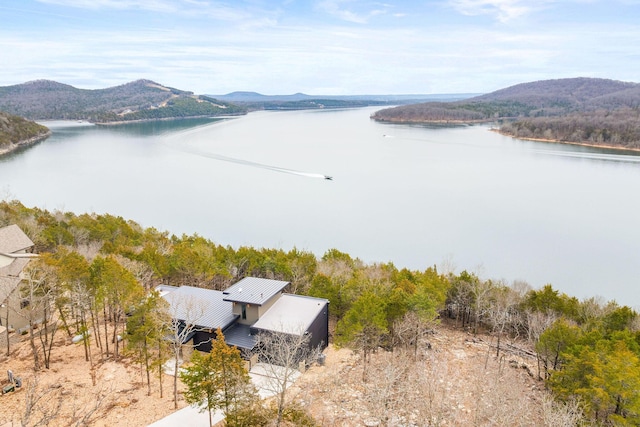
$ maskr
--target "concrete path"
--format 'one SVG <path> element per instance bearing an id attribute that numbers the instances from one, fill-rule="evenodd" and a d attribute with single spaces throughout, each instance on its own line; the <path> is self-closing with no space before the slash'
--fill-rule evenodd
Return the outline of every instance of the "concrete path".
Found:
<path id="1" fill-rule="evenodd" d="M 209 427 L 208 411 L 201 412 L 197 406 L 187 406 L 158 421 L 151 424 L 147 427 Z M 259 363 L 251 368 L 249 374 L 253 383 L 258 390 L 259 396 L 263 399 L 273 396 L 277 391 L 277 387 L 272 377 L 283 368 L 276 366 Z M 220 411 L 216 411 L 213 415 L 212 422 L 214 426 L 219 422 L 224 420 L 224 414 Z M 166 364 L 165 370 L 169 375 L 173 374 L 175 366 L 173 361 Z M 289 386 L 301 375 L 299 371 L 295 371 L 292 376 Z"/>

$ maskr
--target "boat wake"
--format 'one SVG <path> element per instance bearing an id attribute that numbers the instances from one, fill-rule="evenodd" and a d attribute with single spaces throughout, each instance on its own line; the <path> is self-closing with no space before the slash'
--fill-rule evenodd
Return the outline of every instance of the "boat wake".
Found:
<path id="1" fill-rule="evenodd" d="M 640 163 L 640 156 L 634 155 L 618 154 L 579 152 L 558 151 L 538 149 L 534 149 L 533 151 L 539 154 L 562 157 L 581 159 L 597 160 L 632 163 Z"/>
<path id="2" fill-rule="evenodd" d="M 199 156 L 221 161 L 269 170 L 277 172 L 300 176 L 311 178 L 320 179 L 332 180 L 332 177 L 324 174 L 302 171 L 265 164 L 246 160 L 222 155 L 218 154 L 205 152 L 195 149 L 177 148 L 173 145 L 172 148 L 188 153 Z"/>

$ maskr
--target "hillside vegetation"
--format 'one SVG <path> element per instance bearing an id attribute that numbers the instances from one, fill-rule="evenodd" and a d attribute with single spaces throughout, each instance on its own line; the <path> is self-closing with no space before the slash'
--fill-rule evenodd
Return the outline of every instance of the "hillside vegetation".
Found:
<path id="1" fill-rule="evenodd" d="M 171 353 L 160 348 L 166 343 L 162 319 L 168 317 L 158 299 L 148 297 L 148 290 L 158 284 L 185 285 L 221 290 L 247 276 L 290 281 L 287 292 L 324 298 L 330 301 L 331 342 L 339 347 L 353 349 L 356 355 L 353 372 L 343 372 L 335 384 L 347 377 L 358 380 L 337 404 L 357 413 L 344 413 L 344 417 L 373 417 L 383 425 L 424 425 L 425 420 L 435 425 L 541 425 L 552 426 L 599 425 L 640 425 L 640 324 L 638 314 L 629 307 L 592 298 L 580 301 L 547 285 L 537 290 L 525 283 L 485 280 L 470 272 L 444 273 L 431 266 L 421 270 L 398 269 L 392 263 L 369 264 L 333 248 L 320 257 L 306 251 L 243 247 L 224 247 L 198 235 L 177 236 L 111 215 L 77 214 L 26 207 L 17 201 L 0 201 L 0 226 L 18 224 L 33 241 L 41 260 L 31 262 L 26 272 L 25 291 L 47 296 L 40 309 L 60 319 L 59 333 L 74 337 L 90 329 L 95 332 L 84 343 L 88 355 L 92 347 L 101 361 L 138 363 L 140 373 L 164 364 Z M 472 347 L 478 345 L 475 367 L 479 374 L 473 381 L 465 375 L 468 384 L 451 379 L 462 351 L 452 351 L 453 358 L 438 359 L 438 350 L 429 350 L 438 340 L 434 325 L 444 320 L 473 334 L 491 333 L 488 342 L 470 338 Z M 549 406 L 517 389 L 501 373 L 512 366 L 531 378 L 537 390 L 548 389 Z M 51 357 L 51 347 L 30 345 L 35 369 L 56 369 L 57 364 L 75 362 Z M 464 401 L 440 400 L 439 396 L 451 396 L 453 387 L 467 387 Z M 53 342 L 56 331 L 43 319 L 40 335 Z M 161 379 L 147 375 L 146 383 L 161 383 Z M 527 402 L 527 412 L 516 408 L 517 403 Z M 328 397 L 315 402 L 329 406 Z M 365 406 L 350 406 L 358 399 Z M 147 319 L 138 325 L 131 319 Z M 95 364 L 87 355 L 88 368 Z M 121 333 L 122 343 L 114 338 Z"/>
<path id="2" fill-rule="evenodd" d="M 376 112 L 372 117 L 376 120 L 397 123 L 456 123 L 501 122 L 500 132 L 519 138 L 555 140 L 560 142 L 583 143 L 621 148 L 640 149 L 640 84 L 603 79 L 587 78 L 574 78 L 541 81 L 521 84 L 462 101 L 453 102 L 423 103 L 397 107 Z"/>
<path id="3" fill-rule="evenodd" d="M 0 153 L 10 151 L 16 146 L 36 141 L 47 137 L 50 133 L 49 129 L 44 126 L 20 117 L 0 112 Z"/>
<path id="4" fill-rule="evenodd" d="M 39 80 L 17 85 L 0 87 L 0 110 L 35 120 L 85 120 L 97 123 L 138 120 L 160 119 L 179 117 L 212 116 L 244 113 L 246 109 L 208 97 L 195 95 L 191 92 L 184 91 L 164 86 L 149 80 L 139 80 L 111 88 L 93 90 L 79 89 L 72 86 L 46 80 Z"/>

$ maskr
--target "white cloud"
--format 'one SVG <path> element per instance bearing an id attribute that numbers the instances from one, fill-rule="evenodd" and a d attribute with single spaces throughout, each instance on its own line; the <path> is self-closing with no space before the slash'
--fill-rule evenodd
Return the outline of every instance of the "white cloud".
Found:
<path id="1" fill-rule="evenodd" d="M 35 0 L 39 3 L 97 11 L 110 10 L 120 11 L 125 10 L 135 10 L 168 14 L 176 17 L 180 16 L 189 17 L 205 17 L 221 21 L 254 21 L 259 22 L 275 13 L 268 10 L 253 8 L 242 2 L 221 3 L 216 1 L 196 0 Z"/>
<path id="2" fill-rule="evenodd" d="M 525 15 L 529 13 L 534 9 L 531 5 L 543 3 L 543 1 L 535 3 L 530 1 L 522 0 L 450 0 L 450 5 L 460 13 L 471 16 L 482 15 L 491 15 L 501 22 L 506 22 Z"/>
<path id="3" fill-rule="evenodd" d="M 402 20 L 393 18 L 393 6 L 367 1 L 335 1 L 322 3 L 338 10 L 353 11 L 348 22 L 337 23 L 315 8 L 312 15 L 298 3 L 281 9 L 261 10 L 266 1 L 232 2 L 225 19 L 215 16 L 217 3 L 194 0 L 163 0 L 165 7 L 181 4 L 186 7 L 173 14 L 149 13 L 140 9 L 131 13 L 78 13 L 74 19 L 45 19 L 35 22 L 33 14 L 22 13 L 25 23 L 0 28 L 0 49 L 3 53 L 3 65 L 0 69 L 0 86 L 40 78 L 47 78 L 86 88 L 107 87 L 139 78 L 148 78 L 170 86 L 201 93 L 223 93 L 238 90 L 254 90 L 269 94 L 303 92 L 321 94 L 448 92 L 486 92 L 524 81 L 590 75 L 633 81 L 640 66 L 640 58 L 635 53 L 640 42 L 640 26 L 632 24 L 585 23 L 572 15 L 559 19 L 518 20 L 518 25 L 481 26 L 487 19 L 476 19 L 472 25 L 451 8 L 425 11 L 421 16 L 415 7 Z M 467 12 L 515 18 L 523 2 L 500 0 L 454 0 Z M 40 7 L 43 14 L 62 12 L 73 17 L 73 10 Z M 39 0 L 77 5 L 90 3 L 83 0 Z M 550 0 L 539 0 L 534 7 L 548 7 L 556 4 Z M 115 0 L 92 0 L 91 4 L 113 4 Z M 387 14 L 388 21 L 373 19 L 376 14 Z M 142 5 L 147 2 L 130 0 L 122 3 Z M 356 20 L 370 25 L 351 25 Z M 19 18 L 21 11 L 10 10 Z M 51 22 L 62 25 L 42 25 Z"/>
<path id="4" fill-rule="evenodd" d="M 160 12 L 170 12 L 178 10 L 178 5 L 175 1 L 169 0 L 36 0 L 41 3 L 61 6 L 95 10 L 100 9 L 116 9 L 120 10 L 129 9 L 139 9 Z"/>
<path id="5" fill-rule="evenodd" d="M 316 6 L 319 10 L 323 11 L 341 20 L 361 24 L 367 23 L 372 17 L 388 13 L 388 11 L 392 6 L 388 4 L 364 2 L 353 0 L 321 0 Z M 360 11 L 355 11 L 356 8 L 365 9 Z"/>

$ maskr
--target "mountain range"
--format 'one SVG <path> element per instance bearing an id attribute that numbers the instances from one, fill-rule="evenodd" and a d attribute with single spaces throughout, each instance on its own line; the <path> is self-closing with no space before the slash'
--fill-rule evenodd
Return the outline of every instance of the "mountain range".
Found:
<path id="1" fill-rule="evenodd" d="M 416 94 L 394 95 L 310 95 L 302 93 L 297 93 L 289 95 L 265 95 L 255 92 L 241 91 L 237 91 L 222 95 L 208 95 L 214 98 L 230 102 L 243 103 L 285 102 L 320 100 L 349 101 L 358 101 L 403 104 L 428 101 L 454 101 L 468 98 L 479 95 L 479 94 Z"/>
<path id="2" fill-rule="evenodd" d="M 83 120 L 100 123 L 119 121 L 144 120 L 180 117 L 209 116 L 246 113 L 246 109 L 205 96 L 195 95 L 191 92 L 168 87 L 149 80 L 141 79 L 122 85 L 104 89 L 91 90 L 79 89 L 69 85 L 47 80 L 39 80 L 11 86 L 0 87 L 0 110 L 12 114 L 25 117 L 32 120 L 52 120 L 56 119 Z"/>
<path id="3" fill-rule="evenodd" d="M 445 100 L 450 101 L 467 98 L 472 94 L 397 95 L 318 96 L 299 93 L 288 95 L 264 95 L 254 92 L 234 92 L 224 95 L 196 95 L 192 92 L 165 86 L 150 80 L 141 79 L 129 83 L 104 89 L 88 90 L 49 80 L 38 80 L 11 86 L 0 87 L 0 111 L 34 120 L 84 120 L 99 123 L 186 117 L 217 116 L 222 115 L 243 114 L 248 111 L 265 109 L 282 110 L 359 107 L 371 105 L 387 106 L 429 100 Z"/>
<path id="4" fill-rule="evenodd" d="M 299 93 L 288 95 L 265 95 L 254 92 L 234 92 L 224 95 L 196 95 L 191 92 L 168 87 L 149 80 L 139 80 L 115 87 L 93 90 L 79 89 L 69 85 L 47 80 L 39 80 L 12 86 L 0 87 L 0 111 L 34 120 L 61 119 L 106 123 L 188 117 L 206 117 L 243 114 L 249 111 L 262 109 L 283 110 L 362 107 L 372 105 L 403 105 L 379 110 L 371 116 L 375 120 L 396 123 L 459 123 L 500 122 L 500 132 L 519 138 L 540 139 L 640 150 L 640 83 L 581 77 L 579 78 L 546 80 L 520 84 L 486 94 L 380 95 L 321 96 Z"/>

